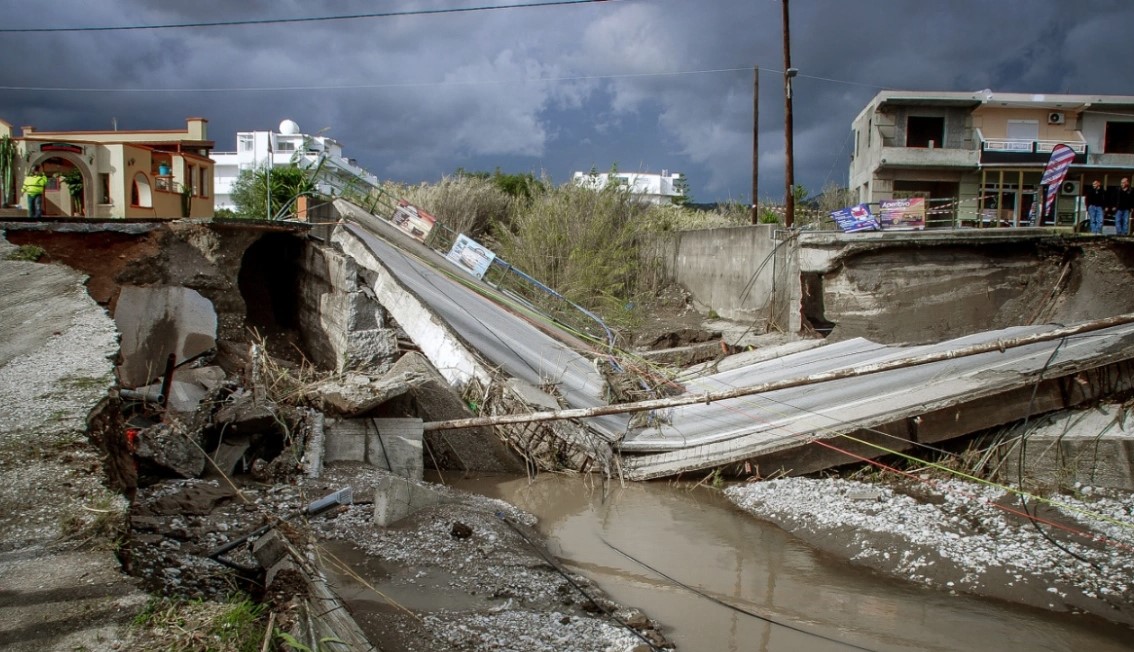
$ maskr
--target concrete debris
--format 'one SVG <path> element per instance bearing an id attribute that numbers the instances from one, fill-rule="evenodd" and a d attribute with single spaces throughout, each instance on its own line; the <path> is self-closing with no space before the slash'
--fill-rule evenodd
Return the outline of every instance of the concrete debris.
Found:
<path id="1" fill-rule="evenodd" d="M 356 462 L 387 470 L 400 477 L 421 481 L 423 474 L 423 433 L 422 420 L 411 418 L 397 419 L 330 419 L 325 422 L 325 438 L 323 459 L 325 463 L 344 462 Z"/>
<path id="2" fill-rule="evenodd" d="M 239 434 L 224 438 L 210 453 L 211 463 L 205 477 L 224 476 L 230 476 L 248 470 L 239 466 L 251 446 L 250 436 L 246 434 Z"/>
<path id="3" fill-rule="evenodd" d="M 521 460 L 510 450 L 490 428 L 479 428 L 450 433 L 442 431 L 427 434 L 425 441 L 430 461 L 440 467 L 482 472 L 523 473 L 525 468 Z M 426 382 L 417 385 L 403 396 L 391 402 L 390 409 L 401 414 L 415 414 L 424 421 L 437 421 L 474 416 L 468 406 L 422 353 L 410 352 L 402 356 L 389 371 L 389 375 L 410 373 L 427 378 Z"/>
<path id="4" fill-rule="evenodd" d="M 162 374 L 168 355 L 174 353 L 179 361 L 190 359 L 216 348 L 217 314 L 211 302 L 195 290 L 178 286 L 160 286 L 154 287 L 122 286 L 114 311 L 114 318 L 121 336 L 121 362 L 118 371 L 121 384 L 126 387 L 144 386 Z"/>
<path id="5" fill-rule="evenodd" d="M 1021 461 L 1024 466 L 1024 477 L 1035 483 L 1064 486 L 1080 483 L 1092 486 L 1134 491 L 1134 415 L 1128 405 L 1104 404 L 1083 410 L 1069 411 L 1036 420 L 1029 431 L 1007 441 L 1000 447 L 1004 478 L 1019 478 Z"/>
<path id="6" fill-rule="evenodd" d="M 119 391 L 123 398 L 134 400 L 141 400 L 149 403 L 160 404 L 166 398 L 167 410 L 179 413 L 191 413 L 197 410 L 201 403 L 209 394 L 218 390 L 226 378 L 224 370 L 216 366 L 180 369 L 176 371 L 170 386 L 168 398 L 161 395 L 162 383 L 154 383 L 134 390 L 124 389 Z"/>
<path id="7" fill-rule="evenodd" d="M 200 476 L 206 468 L 206 457 L 195 434 L 186 431 L 183 425 L 175 422 L 157 424 L 139 431 L 135 441 L 134 455 L 138 459 L 140 476 L 145 470 L 150 475 L 171 476 L 185 478 L 195 478 Z"/>
<path id="8" fill-rule="evenodd" d="M 213 417 L 214 422 L 225 427 L 226 431 L 230 430 L 242 433 L 257 433 L 272 430 L 278 427 L 279 420 L 278 409 L 274 404 L 256 401 L 250 393 L 233 394 L 231 401 L 226 403 L 217 411 Z"/>
<path id="9" fill-rule="evenodd" d="M 389 400 L 402 395 L 428 382 L 428 378 L 422 374 L 414 372 L 391 372 L 379 378 L 375 378 L 359 373 L 350 373 L 328 379 L 307 389 L 312 402 L 319 403 L 318 407 L 330 415 L 352 417 L 365 415 Z"/>
<path id="10" fill-rule="evenodd" d="M 443 500 L 442 495 L 428 484 L 391 476 L 383 476 L 376 481 L 374 488 L 373 524 L 382 527 L 387 527 L 423 509 L 437 504 Z"/>

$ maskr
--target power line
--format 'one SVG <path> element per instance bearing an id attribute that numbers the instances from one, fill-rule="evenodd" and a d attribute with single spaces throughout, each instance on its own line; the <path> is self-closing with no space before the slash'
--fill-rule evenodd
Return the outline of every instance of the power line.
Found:
<path id="1" fill-rule="evenodd" d="M 154 93 L 171 92 L 175 93 L 252 92 L 326 91 L 331 90 L 369 90 L 389 88 L 433 87 L 450 86 L 478 86 L 577 81 L 711 74 L 751 70 L 748 66 L 733 68 L 595 75 L 581 75 L 505 80 L 452 81 L 422 82 L 398 82 L 374 84 L 350 84 L 266 87 L 245 87 L 163 88 L 141 87 L 129 88 L 0 86 L 0 91 L 71 92 L 141 93 Z M 591 1 L 608 1 L 604 0 L 586 0 Z"/>
<path id="2" fill-rule="evenodd" d="M 258 25 L 337 21 L 348 20 L 479 12 L 505 9 L 528 8 L 583 4 L 602 2 L 618 2 L 622 0 L 550 0 L 543 2 L 533 2 L 511 5 L 485 5 L 472 7 L 355 14 L 273 19 L 264 19 L 146 25 L 29 28 L 16 28 L 0 29 L 0 33 L 44 33 L 128 31 L 214 27 L 226 27 Z"/>

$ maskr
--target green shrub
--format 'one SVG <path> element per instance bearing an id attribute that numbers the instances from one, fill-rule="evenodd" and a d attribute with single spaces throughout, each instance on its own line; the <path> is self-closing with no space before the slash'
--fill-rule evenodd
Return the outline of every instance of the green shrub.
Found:
<path id="1" fill-rule="evenodd" d="M 6 258 L 9 260 L 36 262 L 47 252 L 41 247 L 37 245 L 31 245 L 25 244 L 18 247 L 9 253 Z"/>

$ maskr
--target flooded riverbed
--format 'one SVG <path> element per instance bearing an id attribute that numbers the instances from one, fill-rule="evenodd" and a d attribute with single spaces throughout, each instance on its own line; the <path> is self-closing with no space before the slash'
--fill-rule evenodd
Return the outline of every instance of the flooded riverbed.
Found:
<path id="1" fill-rule="evenodd" d="M 578 478 L 544 474 L 531 481 L 525 478 L 444 479 L 451 486 L 505 500 L 536 515 L 553 551 L 572 569 L 593 578 L 615 601 L 640 608 L 659 622 L 682 651 L 819 651 L 861 648 L 873 650 L 1134 650 L 1134 631 L 1090 617 L 1055 613 L 962 595 L 952 595 L 891 579 L 818 552 L 774 526 L 746 516 L 716 491 L 706 488 L 692 490 L 663 483 L 597 486 Z M 698 589 L 703 596 L 679 585 L 677 581 Z"/>

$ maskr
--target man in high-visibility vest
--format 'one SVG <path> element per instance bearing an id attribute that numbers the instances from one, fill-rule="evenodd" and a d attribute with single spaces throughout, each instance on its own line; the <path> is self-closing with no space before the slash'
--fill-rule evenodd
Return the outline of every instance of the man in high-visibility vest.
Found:
<path id="1" fill-rule="evenodd" d="M 23 192 L 27 197 L 29 217 L 35 218 L 39 218 L 43 216 L 43 208 L 44 192 L 48 181 L 47 177 L 43 172 L 41 166 L 35 166 L 30 174 L 25 177 L 23 185 Z"/>

